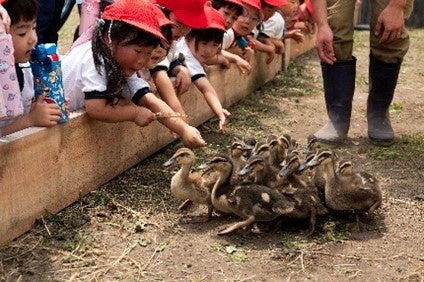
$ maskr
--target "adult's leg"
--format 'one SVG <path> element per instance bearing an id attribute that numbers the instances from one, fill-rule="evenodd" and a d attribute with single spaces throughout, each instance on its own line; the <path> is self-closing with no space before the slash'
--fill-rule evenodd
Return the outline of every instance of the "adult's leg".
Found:
<path id="1" fill-rule="evenodd" d="M 400 38 L 389 43 L 379 43 L 380 36 L 376 36 L 373 31 L 375 27 L 378 17 L 391 0 L 376 0 L 371 2 L 370 44 L 371 49 L 370 53 L 369 70 L 369 93 L 367 103 L 367 112 L 368 134 L 369 139 L 374 143 L 378 145 L 389 145 L 393 143 L 394 137 L 394 132 L 391 125 L 389 114 L 389 107 L 392 101 L 397 83 L 400 69 L 404 56 L 408 50 L 410 41 L 408 31 L 404 30 Z M 408 0 L 404 10 L 404 16 L 405 20 L 410 16 L 413 6 L 413 0 Z"/>
<path id="2" fill-rule="evenodd" d="M 355 0 L 327 0 L 328 12 L 328 21 L 334 35 L 333 45 L 337 61 L 332 65 L 321 63 L 324 88 L 324 94 L 329 122 L 313 135 L 320 141 L 327 143 L 339 143 L 346 137 L 350 126 L 350 120 L 352 107 L 352 103 L 355 87 L 356 62 L 356 58 L 352 56 L 354 27 L 353 20 L 355 4 Z"/>

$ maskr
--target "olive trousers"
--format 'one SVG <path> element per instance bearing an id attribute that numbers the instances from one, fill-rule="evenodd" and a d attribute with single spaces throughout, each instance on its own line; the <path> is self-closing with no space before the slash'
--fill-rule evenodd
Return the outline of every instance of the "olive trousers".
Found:
<path id="1" fill-rule="evenodd" d="M 337 60 L 351 60 L 353 51 L 354 20 L 355 0 L 327 0 L 328 21 L 334 35 L 334 49 Z M 370 52 L 378 59 L 387 63 L 398 63 L 402 62 L 404 56 L 408 50 L 410 42 L 408 31 L 405 29 L 400 38 L 392 42 L 383 44 L 379 42 L 381 35 L 377 36 L 373 32 L 379 16 L 383 10 L 391 0 L 362 0 L 365 1 L 370 1 L 371 14 L 370 25 Z M 404 19 L 407 20 L 411 14 L 413 9 L 413 0 L 406 0 L 406 4 L 404 10 Z"/>

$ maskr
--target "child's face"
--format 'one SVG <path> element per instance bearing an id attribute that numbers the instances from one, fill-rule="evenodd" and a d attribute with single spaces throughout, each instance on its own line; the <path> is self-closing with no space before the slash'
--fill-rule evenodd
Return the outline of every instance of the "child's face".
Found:
<path id="1" fill-rule="evenodd" d="M 133 75 L 137 71 L 147 66 L 152 55 L 154 48 L 153 46 L 149 46 L 135 45 L 136 44 L 128 45 L 118 44 L 113 46 L 113 54 L 116 61 L 119 67 L 123 73 L 125 77 L 129 77 Z"/>
<path id="2" fill-rule="evenodd" d="M 278 7 L 274 7 L 266 5 L 265 5 L 262 7 L 263 19 L 265 21 L 272 17 L 278 9 Z"/>
<path id="3" fill-rule="evenodd" d="M 157 46 L 153 51 L 148 64 L 147 67 L 150 69 L 152 69 L 160 62 L 165 58 L 167 54 L 167 50 L 160 46 Z"/>
<path id="4" fill-rule="evenodd" d="M 294 17 L 296 14 L 298 10 L 299 2 L 299 0 L 288 0 L 288 4 L 281 7 L 280 9 L 285 19 L 288 18 Z"/>
<path id="5" fill-rule="evenodd" d="M 244 36 L 250 34 L 256 25 L 259 23 L 260 19 L 260 14 L 259 10 L 255 9 L 255 8 L 248 5 L 245 5 L 245 10 L 243 14 L 239 16 L 237 20 L 234 22 L 233 27 L 234 31 L 239 35 Z"/>
<path id="6" fill-rule="evenodd" d="M 12 25 L 10 29 L 10 35 L 11 33 L 14 49 L 14 57 L 16 63 L 24 63 L 29 61 L 31 56 L 32 51 L 34 48 L 37 42 L 36 28 L 36 24 L 35 19 L 31 21 L 20 21 Z"/>
<path id="7" fill-rule="evenodd" d="M 223 6 L 218 10 L 222 15 L 224 17 L 225 23 L 225 28 L 227 29 L 231 28 L 233 24 L 237 19 L 239 17 L 236 8 L 232 9 Z"/>
<path id="8" fill-rule="evenodd" d="M 190 32 L 191 28 L 188 26 L 179 21 L 175 14 L 171 12 L 169 16 L 169 20 L 170 20 L 177 26 L 172 27 L 172 31 L 173 39 L 176 40 L 176 41 L 185 36 Z"/>
<path id="9" fill-rule="evenodd" d="M 220 47 L 220 44 L 213 41 L 198 41 L 197 48 L 196 50 L 196 48 L 195 39 L 192 39 L 188 41 L 188 45 L 191 51 L 196 58 L 200 63 L 205 63 L 209 61 L 211 59 L 218 54 L 218 51 Z"/>

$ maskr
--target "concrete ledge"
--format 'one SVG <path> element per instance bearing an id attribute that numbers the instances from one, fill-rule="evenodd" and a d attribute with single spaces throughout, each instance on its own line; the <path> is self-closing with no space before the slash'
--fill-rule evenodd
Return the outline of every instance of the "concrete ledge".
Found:
<path id="1" fill-rule="evenodd" d="M 156 122 L 141 128 L 130 122 L 111 124 L 91 120 L 83 113 L 72 113 L 70 122 L 51 128 L 30 128 L 5 137 L 0 138 L 0 245 L 5 244 L 28 230 L 32 227 L 36 219 L 41 217 L 45 212 L 56 213 L 89 192 L 103 184 L 173 141 L 167 128 Z M 209 77 L 218 92 L 224 107 L 229 107 L 274 77 L 282 69 L 283 59 L 282 55 L 268 65 L 265 64 L 265 56 L 258 53 L 252 66 L 254 71 L 248 76 L 242 76 L 235 66 L 227 70 L 212 68 Z M 214 116 L 199 91 L 193 87 L 189 92 L 180 97 L 193 126 L 197 126 Z"/>

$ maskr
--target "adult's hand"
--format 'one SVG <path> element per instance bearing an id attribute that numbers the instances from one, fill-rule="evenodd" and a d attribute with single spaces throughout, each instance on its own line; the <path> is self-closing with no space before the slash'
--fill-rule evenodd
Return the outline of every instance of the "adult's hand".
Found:
<path id="1" fill-rule="evenodd" d="M 402 6 L 390 3 L 381 13 L 378 17 L 374 32 L 376 36 L 381 36 L 380 43 L 387 43 L 391 42 L 400 38 L 404 30 L 405 26 L 404 15 Z"/>
<path id="2" fill-rule="evenodd" d="M 336 59 L 333 46 L 333 33 L 331 29 L 328 24 L 325 24 L 318 27 L 318 31 L 316 37 L 316 42 L 315 46 L 318 53 L 318 55 L 323 62 L 332 65 L 336 60 Z"/>

